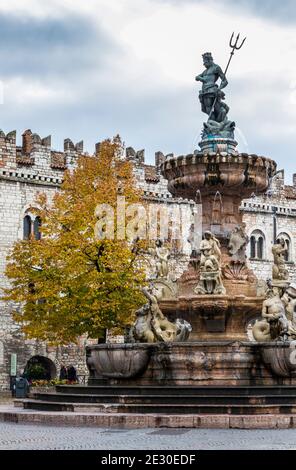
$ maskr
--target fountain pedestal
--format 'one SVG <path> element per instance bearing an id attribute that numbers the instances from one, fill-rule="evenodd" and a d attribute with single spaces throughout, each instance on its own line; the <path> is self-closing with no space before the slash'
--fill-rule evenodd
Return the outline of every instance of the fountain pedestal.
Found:
<path id="1" fill-rule="evenodd" d="M 275 162 L 265 157 L 235 152 L 231 153 L 223 151 L 206 152 L 204 143 L 203 150 L 189 155 L 170 158 L 165 161 L 162 166 L 162 174 L 168 181 L 168 190 L 176 197 L 194 199 L 199 192 L 202 204 L 202 232 L 210 231 L 220 242 L 221 256 L 221 273 L 224 290 L 220 295 L 212 294 L 206 294 L 196 287 L 205 274 L 200 270 L 198 263 L 186 271 L 178 281 L 178 296 L 174 299 L 168 300 L 164 299 L 161 304 L 164 313 L 172 317 L 178 316 L 182 317 L 191 323 L 193 327 L 190 339 L 199 340 L 247 340 L 247 326 L 254 319 L 259 317 L 261 312 L 263 297 L 257 295 L 258 280 L 247 264 L 245 255 L 234 256 L 229 247 L 230 235 L 236 230 L 243 230 L 242 215 L 240 208 L 242 199 L 250 197 L 253 193 L 258 194 L 263 193 L 268 187 L 270 178 L 274 175 L 276 168 Z"/>
<path id="2" fill-rule="evenodd" d="M 150 359 L 146 369 L 129 377 L 129 383 L 146 384 L 172 384 L 187 385 L 198 383 L 205 385 L 227 385 L 274 384 L 278 383 L 278 378 L 273 376 L 272 369 L 264 365 L 262 358 L 262 344 L 250 342 L 247 332 L 248 325 L 255 319 L 260 317 L 264 296 L 258 294 L 256 277 L 247 265 L 245 256 L 241 254 L 234 256 L 229 247 L 229 240 L 233 231 L 243 229 L 240 205 L 243 198 L 250 197 L 252 193 L 260 194 L 268 189 L 269 179 L 275 172 L 276 166 L 275 162 L 267 158 L 254 155 L 220 152 L 206 153 L 202 151 L 191 155 L 169 158 L 162 165 L 161 172 L 168 181 L 168 187 L 173 196 L 194 199 L 197 192 L 202 196 L 202 210 L 203 232 L 210 230 L 220 242 L 221 252 L 221 275 L 224 291 L 219 294 L 199 294 L 196 289 L 203 277 L 198 262 L 190 265 L 177 282 L 177 290 L 175 294 L 160 300 L 160 309 L 171 321 L 181 317 L 192 325 L 189 343 L 159 343 L 146 346 Z M 108 355 L 126 355 L 126 348 L 131 345 L 104 345 L 91 347 L 88 351 L 94 357 L 104 353 L 104 348 L 108 348 Z M 113 375 L 114 383 L 122 383 L 123 377 Z M 263 348 L 269 354 L 270 344 Z M 93 378 L 99 375 L 93 371 Z M 141 345 L 133 345 L 136 349 Z"/>
<path id="3" fill-rule="evenodd" d="M 236 146 L 237 148 L 237 142 L 234 140 L 230 138 L 224 138 L 220 136 L 216 135 L 214 135 L 210 137 L 202 140 L 199 144 L 200 148 L 203 153 L 207 154 L 210 152 L 215 152 L 213 153 L 221 152 L 225 152 L 229 154 L 233 154 L 236 155 L 237 153 Z"/>

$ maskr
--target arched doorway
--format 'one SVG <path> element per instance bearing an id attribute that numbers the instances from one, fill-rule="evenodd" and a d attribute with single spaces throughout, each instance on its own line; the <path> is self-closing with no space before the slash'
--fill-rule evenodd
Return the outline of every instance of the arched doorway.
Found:
<path id="1" fill-rule="evenodd" d="M 49 359 L 47 357 L 35 355 L 27 363 L 24 372 L 28 380 L 50 380 L 55 378 L 57 373 L 56 367 L 54 363 Z"/>

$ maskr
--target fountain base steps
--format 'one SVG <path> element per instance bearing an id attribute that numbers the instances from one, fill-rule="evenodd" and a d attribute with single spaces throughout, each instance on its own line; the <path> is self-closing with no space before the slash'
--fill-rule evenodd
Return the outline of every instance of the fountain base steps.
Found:
<path id="1" fill-rule="evenodd" d="M 169 428 L 184 428 L 191 429 L 195 428 L 206 429 L 296 429 L 296 415 L 288 414 L 265 414 L 253 415 L 247 414 L 243 415 L 221 414 L 172 414 L 168 415 L 164 414 L 140 413 L 101 413 L 97 411 L 70 412 L 60 411 L 41 411 L 15 408 L 6 406 L 0 406 L 0 422 L 8 422 L 22 424 L 28 424 L 45 425 L 87 427 L 126 429 Z"/>
<path id="2" fill-rule="evenodd" d="M 36 410 L 53 412 L 131 414 L 199 415 L 296 415 L 296 386 L 244 386 L 228 387 L 168 386 L 164 387 L 150 386 L 135 387 L 123 386 L 58 386 L 55 393 L 32 393 L 30 398 L 23 400 L 16 400 L 15 405 L 22 406 L 26 410 Z"/>

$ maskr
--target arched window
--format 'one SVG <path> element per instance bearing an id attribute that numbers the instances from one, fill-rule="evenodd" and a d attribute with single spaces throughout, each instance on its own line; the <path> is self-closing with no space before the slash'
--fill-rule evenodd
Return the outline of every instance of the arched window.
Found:
<path id="1" fill-rule="evenodd" d="M 250 258 L 253 259 L 259 259 L 261 260 L 265 258 L 265 237 L 263 233 L 259 230 L 254 230 L 256 231 L 253 231 L 250 237 Z"/>
<path id="2" fill-rule="evenodd" d="M 23 220 L 23 239 L 27 239 L 27 240 L 33 235 L 36 240 L 40 240 L 41 238 L 41 234 L 40 230 L 41 224 L 42 222 L 40 217 L 39 216 L 35 216 L 34 213 L 27 211 L 27 212 Z"/>
<path id="3" fill-rule="evenodd" d="M 277 241 L 281 240 L 279 239 L 284 239 L 286 244 L 287 250 L 286 254 L 285 255 L 285 261 L 287 261 L 287 262 L 292 260 L 291 245 L 291 240 L 288 234 L 283 232 L 281 232 L 277 237 Z"/>
<path id="4" fill-rule="evenodd" d="M 253 236 L 251 236 L 250 241 L 250 256 L 251 258 L 255 258 L 256 256 L 256 238 Z"/>
<path id="5" fill-rule="evenodd" d="M 27 214 L 24 218 L 23 225 L 23 238 L 25 239 L 29 239 L 31 234 L 32 226 L 32 221 L 30 216 L 28 215 Z"/>
<path id="6" fill-rule="evenodd" d="M 41 224 L 41 218 L 38 216 L 37 216 L 34 221 L 34 237 L 36 240 L 40 240 L 41 238 L 41 234 L 40 230 Z"/>
<path id="7" fill-rule="evenodd" d="M 262 236 L 259 236 L 257 243 L 257 258 L 259 259 L 263 259 L 263 255 L 264 241 Z"/>

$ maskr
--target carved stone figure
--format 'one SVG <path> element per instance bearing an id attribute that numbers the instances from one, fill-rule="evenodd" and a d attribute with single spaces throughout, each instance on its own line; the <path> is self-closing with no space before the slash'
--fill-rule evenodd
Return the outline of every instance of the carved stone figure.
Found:
<path id="1" fill-rule="evenodd" d="M 229 253 L 231 254 L 233 262 L 234 261 L 236 261 L 241 263 L 245 263 L 246 259 L 246 246 L 249 242 L 249 238 L 246 234 L 244 229 L 244 225 L 242 226 L 237 226 L 233 231 L 230 236 L 229 244 L 228 245 Z"/>
<path id="2" fill-rule="evenodd" d="M 252 331 L 253 336 L 256 341 L 259 342 L 268 342 L 272 340 L 270 329 L 270 325 L 268 321 L 266 320 L 257 320 L 253 326 Z"/>
<path id="3" fill-rule="evenodd" d="M 185 341 L 187 340 L 192 329 L 190 324 L 184 320 L 178 318 L 175 323 L 169 321 L 163 314 L 158 304 L 158 300 L 156 296 L 153 292 L 153 288 L 143 288 L 142 291 L 149 301 L 149 303 L 140 308 L 137 312 L 137 319 L 130 332 L 130 337 L 131 341 L 153 343 L 158 342 L 172 342 Z"/>
<path id="4" fill-rule="evenodd" d="M 292 322 L 295 321 L 295 313 L 296 299 L 291 299 L 287 292 L 286 291 L 282 297 L 282 300 L 284 304 L 286 313 L 287 319 Z"/>
<path id="5" fill-rule="evenodd" d="M 211 254 L 215 257 L 220 266 L 221 258 L 220 241 L 209 231 L 204 232 L 204 239 L 201 241 L 200 246 L 200 250 L 202 254 L 205 251 L 210 250 Z"/>
<path id="6" fill-rule="evenodd" d="M 151 343 L 155 342 L 155 336 L 151 326 L 151 322 L 152 318 L 150 309 L 148 304 L 146 304 L 136 311 L 137 318 L 135 323 L 131 329 L 129 335 L 132 342 L 137 341 L 135 342 Z"/>
<path id="7" fill-rule="evenodd" d="M 283 238 L 281 238 L 273 245 L 272 249 L 272 253 L 274 257 L 274 263 L 272 271 L 272 276 L 274 280 L 287 280 L 289 279 L 289 275 L 287 269 L 286 271 L 285 262 L 285 256 L 288 252 L 288 248 L 286 242 Z"/>
<path id="8" fill-rule="evenodd" d="M 189 243 L 191 247 L 191 255 L 195 257 L 197 256 L 198 249 L 198 245 L 196 242 L 197 236 L 196 238 L 195 229 L 195 225 L 192 223 L 189 230 L 189 235 L 187 240 Z"/>
<path id="9" fill-rule="evenodd" d="M 253 335 L 256 341 L 268 341 L 280 339 L 282 340 L 286 340 L 296 335 L 296 331 L 295 324 L 289 320 L 286 314 L 287 312 L 287 305 L 290 309 L 289 301 L 290 302 L 289 298 L 286 294 L 280 299 L 278 287 L 270 287 L 267 293 L 267 299 L 263 302 L 262 311 L 262 320 L 256 322 L 253 327 Z"/>
<path id="10" fill-rule="evenodd" d="M 231 260 L 223 267 L 223 274 L 224 278 L 231 280 L 238 280 L 249 281 L 251 282 L 255 279 L 252 270 L 250 270 L 246 263 L 246 247 L 249 241 L 249 237 L 246 235 L 245 228 L 246 224 L 242 222 L 242 225 L 237 225 L 233 230 L 230 235 L 228 246 L 228 251 L 231 256 Z M 264 289 L 263 295 L 265 295 L 265 291 Z"/>
<path id="11" fill-rule="evenodd" d="M 268 291 L 267 298 L 263 303 L 262 312 L 262 317 L 268 321 L 271 326 L 271 331 L 273 327 L 275 328 L 280 328 L 280 333 L 287 333 L 288 329 L 288 321 L 286 317 L 284 304 L 282 300 L 279 296 L 278 288 L 273 288 Z"/>
<path id="12" fill-rule="evenodd" d="M 201 107 L 202 111 L 211 117 L 217 122 L 221 122 L 225 116 L 220 116 L 220 106 L 216 107 L 210 116 L 212 109 L 213 104 L 218 93 L 220 91 L 228 85 L 228 82 L 220 66 L 214 63 L 212 55 L 210 52 L 207 52 L 202 55 L 203 59 L 203 65 L 205 66 L 205 70 L 201 74 L 196 76 L 196 81 L 202 81 L 202 89 L 199 93 L 199 98 L 201 103 Z M 221 79 L 221 83 L 219 88 L 216 83 L 219 78 Z"/>
<path id="13" fill-rule="evenodd" d="M 225 119 L 224 121 L 220 122 L 221 123 L 211 120 L 209 120 L 203 124 L 204 127 L 202 135 L 202 138 L 205 138 L 210 135 L 217 135 L 223 138 L 234 138 L 235 123 L 236 122 Z"/>
<path id="14" fill-rule="evenodd" d="M 194 268 L 194 270 L 197 270 L 199 266 L 200 260 L 200 249 L 199 251 L 200 239 L 201 235 L 199 235 L 195 229 L 195 225 L 196 224 L 192 223 L 189 230 L 189 236 L 187 240 L 189 243 L 191 247 L 190 262 L 189 261 L 190 266 Z"/>
<path id="15" fill-rule="evenodd" d="M 172 298 L 176 297 L 177 289 L 176 278 L 175 273 L 169 270 L 170 251 L 164 244 L 162 240 L 158 239 L 155 242 L 155 247 L 148 251 L 153 255 L 153 266 L 155 269 L 154 273 L 150 280 L 153 284 L 154 292 L 158 299 L 158 300 Z"/>
<path id="16" fill-rule="evenodd" d="M 156 277 L 159 278 L 167 278 L 168 276 L 169 271 L 168 262 L 170 255 L 170 251 L 164 245 L 162 241 L 162 240 L 157 239 L 155 243 L 156 246 L 154 252 L 156 263 Z"/>
<path id="17" fill-rule="evenodd" d="M 175 322 L 177 329 L 176 333 L 176 337 L 178 342 L 184 342 L 188 340 L 190 333 L 192 330 L 190 323 L 183 319 L 177 318 Z"/>
<path id="18" fill-rule="evenodd" d="M 294 284 L 293 284 L 288 287 L 288 288 L 282 297 L 282 301 L 285 307 L 286 316 L 288 323 L 288 334 L 291 339 L 295 339 L 296 337 L 296 300 L 294 288 Z"/>
<path id="19" fill-rule="evenodd" d="M 202 241 L 200 245 L 201 258 L 200 265 L 200 278 L 198 286 L 195 288 L 195 292 L 199 294 L 225 294 L 225 289 L 222 283 L 221 268 L 221 257 L 220 242 L 214 236 L 211 232 L 207 231 L 204 235 L 204 239 Z"/>
<path id="20" fill-rule="evenodd" d="M 219 135 L 219 136 L 233 139 L 234 133 L 235 123 L 228 120 L 227 116 L 229 109 L 228 105 L 223 100 L 225 99 L 225 95 L 222 89 L 229 85 L 225 75 L 220 66 L 214 63 L 212 55 L 209 51 L 203 54 L 203 63 L 206 69 L 199 75 L 197 75 L 195 79 L 202 82 L 202 89 L 199 93 L 199 99 L 201 103 L 201 110 L 209 116 L 207 123 L 204 124 L 203 139 L 209 135 Z M 219 78 L 221 79 L 220 87 L 216 83 Z"/>

